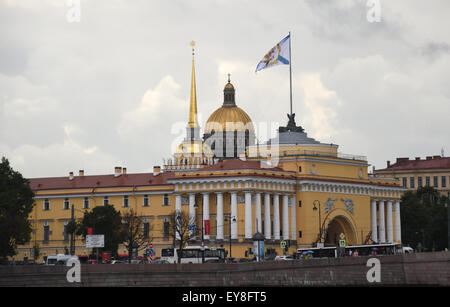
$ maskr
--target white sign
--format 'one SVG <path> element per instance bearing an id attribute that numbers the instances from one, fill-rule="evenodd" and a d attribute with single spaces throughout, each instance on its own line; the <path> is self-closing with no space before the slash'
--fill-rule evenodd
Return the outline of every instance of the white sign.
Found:
<path id="1" fill-rule="evenodd" d="M 86 238 L 86 248 L 100 248 L 104 247 L 104 235 L 87 235 Z"/>

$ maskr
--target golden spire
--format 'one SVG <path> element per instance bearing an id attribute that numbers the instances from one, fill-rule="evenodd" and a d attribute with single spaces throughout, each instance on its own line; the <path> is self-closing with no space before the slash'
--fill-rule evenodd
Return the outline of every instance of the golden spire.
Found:
<path id="1" fill-rule="evenodd" d="M 188 127 L 191 128 L 195 128 L 199 127 L 197 120 L 197 107 L 196 90 L 195 75 L 194 54 L 194 49 L 195 43 L 193 40 L 190 44 L 192 47 L 192 67 L 191 88 L 190 105 L 189 118 Z"/>

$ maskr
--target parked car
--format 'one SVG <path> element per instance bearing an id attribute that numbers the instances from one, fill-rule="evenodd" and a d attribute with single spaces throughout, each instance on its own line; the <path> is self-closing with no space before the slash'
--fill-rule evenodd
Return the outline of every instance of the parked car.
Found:
<path id="1" fill-rule="evenodd" d="M 402 246 L 402 252 L 406 254 L 407 253 L 414 253 L 414 249 L 412 249 L 412 248 L 408 246 L 404 246 L 403 248 Z"/>
<path id="2" fill-rule="evenodd" d="M 274 260 L 277 261 L 283 261 L 290 260 L 294 260 L 293 256 L 291 255 L 282 255 L 280 256 L 276 256 Z"/>
<path id="3" fill-rule="evenodd" d="M 78 260 L 78 257 L 74 255 L 56 254 L 58 255 L 49 255 L 45 263 L 47 265 L 66 265 L 68 260 L 73 258 Z"/>

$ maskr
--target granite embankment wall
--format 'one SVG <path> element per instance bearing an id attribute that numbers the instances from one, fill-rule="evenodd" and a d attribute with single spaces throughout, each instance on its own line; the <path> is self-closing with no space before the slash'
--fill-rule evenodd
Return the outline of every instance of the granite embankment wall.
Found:
<path id="1" fill-rule="evenodd" d="M 329 258 L 257 263 L 225 264 L 186 264 L 130 265 L 126 264 L 104 265 L 81 265 L 81 283 L 69 283 L 65 277 L 70 267 L 33 265 L 23 266 L 0 266 L 0 286 L 65 286 L 74 287 L 117 286 L 183 287 L 203 287 L 280 286 L 343 286 L 424 285 L 450 286 L 449 266 L 450 260 L 450 252 L 437 252 L 433 253 L 423 253 L 369 257 L 359 257 Z M 381 281 L 369 283 L 366 276 L 371 267 L 366 265 L 369 258 L 376 258 L 380 260 L 380 273 Z"/>

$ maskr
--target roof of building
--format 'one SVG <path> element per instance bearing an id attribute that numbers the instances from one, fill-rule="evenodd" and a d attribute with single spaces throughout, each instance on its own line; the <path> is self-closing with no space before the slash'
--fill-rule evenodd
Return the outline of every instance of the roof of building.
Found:
<path id="1" fill-rule="evenodd" d="M 397 158 L 396 162 L 392 165 L 388 160 L 387 167 L 384 169 L 375 170 L 375 172 L 380 171 L 390 171 L 413 170 L 438 169 L 450 169 L 450 157 L 433 156 L 429 156 L 424 159 L 420 159 L 420 157 L 416 157 L 413 161 L 408 158 Z"/>
<path id="2" fill-rule="evenodd" d="M 221 161 L 216 164 L 206 167 L 200 169 L 199 171 L 203 171 L 226 170 L 237 170 L 242 169 L 263 170 L 276 171 L 280 171 L 287 172 L 281 168 L 277 167 L 263 167 L 260 161 L 246 161 L 239 159 L 229 159 L 227 160 Z"/>
<path id="3" fill-rule="evenodd" d="M 151 173 L 125 174 L 120 174 L 120 176 L 115 176 L 114 174 L 104 175 L 93 175 L 89 176 L 85 175 L 81 176 L 74 176 L 71 180 L 69 176 L 63 177 L 35 178 L 29 179 L 31 187 L 33 191 L 59 189 L 71 189 L 94 188 L 117 187 L 147 186 L 152 185 L 168 185 L 167 180 L 174 177 L 174 172 L 165 172 L 158 175 Z"/>

